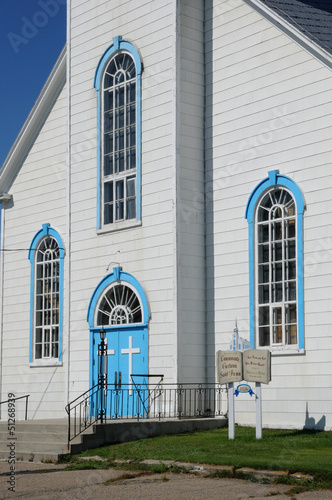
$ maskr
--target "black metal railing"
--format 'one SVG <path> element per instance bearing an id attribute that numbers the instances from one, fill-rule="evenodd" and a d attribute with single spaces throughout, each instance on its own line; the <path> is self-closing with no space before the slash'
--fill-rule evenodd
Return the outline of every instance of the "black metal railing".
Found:
<path id="1" fill-rule="evenodd" d="M 27 420 L 28 410 L 28 399 L 30 395 L 25 395 L 23 396 L 10 398 L 10 399 L 0 402 L 0 405 L 7 403 L 12 403 L 10 402 L 15 401 L 26 398 L 25 399 L 25 420 Z M 17 416 L 17 412 L 15 409 L 16 419 L 18 420 Z"/>
<path id="2" fill-rule="evenodd" d="M 225 416 L 228 408 L 225 409 L 226 395 L 226 387 L 219 384 L 167 384 L 162 383 L 152 384 L 138 384 L 133 382 L 132 384 L 108 384 L 104 385 L 98 384 L 87 391 L 66 406 L 66 411 L 68 415 L 68 443 L 86 429 L 98 421 L 103 422 L 121 419 L 180 419 Z"/>

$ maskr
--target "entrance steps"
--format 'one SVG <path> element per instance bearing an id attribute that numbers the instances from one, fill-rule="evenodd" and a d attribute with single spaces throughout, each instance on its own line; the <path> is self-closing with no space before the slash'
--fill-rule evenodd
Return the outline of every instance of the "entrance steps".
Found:
<path id="1" fill-rule="evenodd" d="M 224 416 L 219 418 L 203 418 L 155 420 L 151 419 L 139 420 L 118 420 L 108 421 L 103 424 L 94 424 L 70 442 L 69 453 L 76 454 L 82 451 L 100 446 L 143 439 L 164 434 L 174 434 L 199 430 L 204 430 L 223 427 L 227 425 L 227 420 Z M 20 421 L 16 422 L 14 435 L 10 435 L 7 422 L 0 422 L 0 460 L 6 460 L 10 457 L 15 457 L 16 461 L 24 461 L 50 463 L 58 461 L 60 455 L 68 454 L 67 444 L 68 420 L 63 419 Z"/>
<path id="2" fill-rule="evenodd" d="M 16 421 L 14 430 L 11 425 L 12 432 L 8 431 L 8 424 L 5 420 L 0 422 L 0 460 L 6 460 L 15 456 L 15 461 L 56 462 L 60 454 L 67 454 L 67 448 L 68 422 L 65 418 L 61 419 Z"/>

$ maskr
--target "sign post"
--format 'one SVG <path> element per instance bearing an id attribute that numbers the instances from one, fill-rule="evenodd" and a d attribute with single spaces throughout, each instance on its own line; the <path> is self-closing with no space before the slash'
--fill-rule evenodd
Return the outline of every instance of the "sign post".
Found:
<path id="1" fill-rule="evenodd" d="M 244 383 L 245 390 L 236 390 L 236 396 L 241 392 L 249 392 L 250 396 L 255 395 L 256 419 L 256 439 L 262 439 L 262 408 L 261 383 L 268 384 L 271 380 L 271 353 L 267 350 L 261 350 L 253 349 L 242 352 L 238 351 L 218 351 L 217 356 L 218 380 L 220 384 L 228 384 L 228 413 L 229 439 L 234 439 L 235 435 L 235 419 L 234 396 L 234 382 L 239 382 L 243 380 L 256 383 L 255 393 Z"/>
<path id="2" fill-rule="evenodd" d="M 234 384 L 235 383 L 231 382 L 228 385 L 228 435 L 229 439 L 234 439 L 235 437 L 235 421 L 234 400 Z"/>

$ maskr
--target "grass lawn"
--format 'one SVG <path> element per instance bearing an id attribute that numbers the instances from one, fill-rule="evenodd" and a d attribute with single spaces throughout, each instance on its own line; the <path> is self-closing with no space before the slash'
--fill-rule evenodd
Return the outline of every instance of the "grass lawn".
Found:
<path id="1" fill-rule="evenodd" d="M 137 441 L 102 447 L 84 452 L 80 456 L 91 456 L 98 455 L 111 461 L 117 459 L 128 459 L 137 461 L 147 459 L 170 460 L 207 464 L 224 465 L 232 465 L 237 468 L 246 466 L 257 469 L 282 470 L 292 472 L 299 472 L 314 475 L 317 479 L 324 480 L 332 484 L 332 432 L 303 431 L 263 429 L 263 439 L 256 441 L 254 428 L 236 427 L 235 434 L 235 440 L 228 440 L 228 428 L 174 435 L 168 435 Z"/>

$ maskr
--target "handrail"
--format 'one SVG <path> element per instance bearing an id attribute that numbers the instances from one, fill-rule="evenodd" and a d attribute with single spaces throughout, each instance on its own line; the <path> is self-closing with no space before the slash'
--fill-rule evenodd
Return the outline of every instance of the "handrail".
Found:
<path id="1" fill-rule="evenodd" d="M 162 380 L 156 384 L 139 384 L 132 379 L 139 376 L 134 373 L 131 378 L 132 383 L 119 385 L 100 382 L 67 404 L 65 408 L 68 415 L 68 452 L 70 442 L 89 427 L 98 421 L 102 423 L 122 419 L 166 419 L 199 418 L 224 416 L 227 412 L 227 397 L 222 395 L 227 393 L 226 388 L 217 383 L 206 384 L 202 383 L 163 384 Z"/>
<path id="2" fill-rule="evenodd" d="M 27 420 L 28 404 L 28 399 L 30 396 L 30 394 L 22 396 L 19 397 L 11 398 L 5 401 L 0 402 L 0 405 L 3 404 L 7 403 L 11 401 L 14 401 L 25 398 L 26 399 L 25 408 L 25 420 Z"/>

